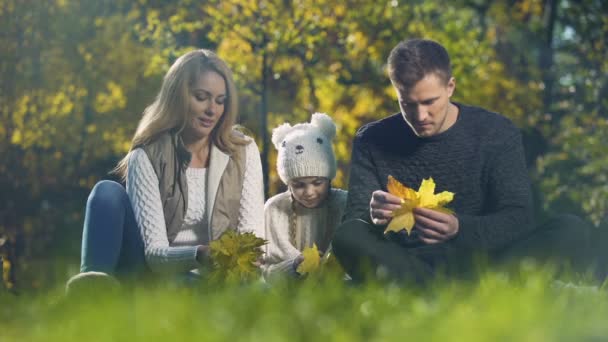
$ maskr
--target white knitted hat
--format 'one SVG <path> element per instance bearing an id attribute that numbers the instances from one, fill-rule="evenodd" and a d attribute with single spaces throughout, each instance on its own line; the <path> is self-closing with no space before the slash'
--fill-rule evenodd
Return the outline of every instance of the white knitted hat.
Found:
<path id="1" fill-rule="evenodd" d="M 311 123 L 302 123 L 292 126 L 286 122 L 273 130 L 272 141 L 278 151 L 277 168 L 279 176 L 286 185 L 290 179 L 302 177 L 325 177 L 331 180 L 335 177 L 336 171 L 336 162 L 332 147 L 332 141 L 336 133 L 336 126 L 330 117 L 323 113 L 316 113 L 312 115 Z"/>

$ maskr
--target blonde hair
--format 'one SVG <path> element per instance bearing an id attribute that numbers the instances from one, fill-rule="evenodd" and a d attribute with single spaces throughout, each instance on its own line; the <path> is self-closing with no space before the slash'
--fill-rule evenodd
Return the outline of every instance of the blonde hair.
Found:
<path id="1" fill-rule="evenodd" d="M 213 52 L 205 49 L 200 49 L 184 54 L 175 61 L 165 76 L 159 93 L 154 102 L 145 109 L 132 140 L 130 150 L 147 144 L 153 141 L 161 135 L 169 131 L 175 131 L 178 135 L 184 130 L 190 118 L 190 100 L 191 90 L 204 72 L 212 71 L 221 75 L 225 82 L 227 91 L 224 112 L 218 123 L 211 132 L 211 142 L 225 153 L 233 153 L 238 145 L 248 144 L 249 140 L 238 134 L 234 134 L 234 127 L 237 118 L 238 100 L 232 74 L 226 63 Z M 129 156 L 130 152 L 119 162 L 113 172 L 126 179 Z"/>

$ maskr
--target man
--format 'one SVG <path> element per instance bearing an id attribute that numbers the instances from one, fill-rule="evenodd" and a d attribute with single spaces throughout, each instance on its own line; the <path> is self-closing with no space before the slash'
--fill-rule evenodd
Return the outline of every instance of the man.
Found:
<path id="1" fill-rule="evenodd" d="M 470 270 L 475 255 L 483 254 L 492 257 L 511 255 L 551 256 L 551 248 L 566 249 L 570 243 L 582 247 L 586 240 L 583 234 L 570 235 L 568 227 L 582 222 L 573 216 L 562 217 L 550 223 L 551 229 L 543 229 L 543 235 L 534 233 L 532 197 L 520 131 L 507 118 L 480 108 L 452 102 L 456 82 L 451 71 L 450 59 L 444 47 L 431 40 L 415 39 L 399 43 L 392 51 L 388 59 L 389 77 L 396 92 L 401 112 L 361 127 L 357 133 L 353 145 L 348 199 L 344 219 L 333 240 L 335 254 L 348 273 L 357 281 L 366 277 L 365 269 L 370 268 L 372 275 L 382 269 L 395 279 L 422 282 L 434 276 L 440 268 L 450 274 L 461 274 Z M 423 179 L 432 177 L 437 185 L 436 192 L 449 191 L 456 195 L 449 205 L 454 214 L 421 208 L 414 209 L 415 226 L 410 236 L 404 232 L 384 234 L 384 230 L 401 203 L 400 198 L 385 191 L 389 174 L 410 188 L 418 189 Z"/>

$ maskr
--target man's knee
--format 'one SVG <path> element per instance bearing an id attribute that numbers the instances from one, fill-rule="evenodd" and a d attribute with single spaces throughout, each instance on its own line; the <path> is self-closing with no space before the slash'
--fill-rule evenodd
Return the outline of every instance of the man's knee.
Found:
<path id="1" fill-rule="evenodd" d="M 590 236 L 593 228 L 591 224 L 576 215 L 568 214 L 561 214 L 553 216 L 539 227 L 539 233 L 545 236 L 549 236 L 556 240 L 563 240 L 571 245 L 577 245 L 580 247 L 586 246 L 589 242 Z"/>
<path id="2" fill-rule="evenodd" d="M 541 226 L 549 230 L 558 229 L 565 230 L 586 231 L 588 232 L 591 227 L 591 225 L 587 222 L 578 216 L 571 214 L 559 214 L 553 216 L 543 223 Z"/>
<path id="3" fill-rule="evenodd" d="M 360 242 L 363 237 L 368 229 L 369 223 L 358 219 L 353 220 L 349 220 L 342 223 L 337 229 L 334 235 L 332 243 L 333 249 L 337 251 L 339 250 L 341 251 L 346 248 L 352 247 L 353 244 Z"/>

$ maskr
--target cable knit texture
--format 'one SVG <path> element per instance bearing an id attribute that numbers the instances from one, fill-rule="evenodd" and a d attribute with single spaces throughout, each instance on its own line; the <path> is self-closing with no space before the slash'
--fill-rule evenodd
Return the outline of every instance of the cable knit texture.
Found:
<path id="1" fill-rule="evenodd" d="M 264 209 L 266 224 L 266 238 L 269 242 L 265 247 L 265 262 L 263 266 L 263 275 L 267 278 L 279 273 L 293 273 L 293 260 L 300 255 L 302 250 L 307 247 L 311 247 L 315 243 L 320 250 L 328 249 L 326 238 L 328 229 L 330 237 L 339 224 L 346 204 L 347 192 L 343 190 L 332 188 L 327 201 L 318 208 L 306 208 L 296 203 L 296 246 L 290 242 L 290 218 L 292 214 L 292 194 L 287 191 L 274 196 L 267 201 Z"/>
<path id="2" fill-rule="evenodd" d="M 454 210 L 459 220 L 459 234 L 447 244 L 474 250 L 490 251 L 499 250 L 518 238 L 530 232 L 533 228 L 531 189 L 525 162 L 520 132 L 507 118 L 480 108 L 456 104 L 459 108 L 459 116 L 455 124 L 443 133 L 429 138 L 418 138 L 404 120 L 400 113 L 363 126 L 356 134 L 352 154 L 348 201 L 344 220 L 359 219 L 371 222 L 369 208 L 372 191 L 385 190 L 389 174 L 409 187 L 417 189 L 423 179 L 432 177 L 437 185 L 436 192 L 450 191 L 455 193 L 454 201 L 448 205 Z M 404 234 L 390 235 L 408 246 L 420 245 L 421 241 L 414 241 Z"/>
<path id="3" fill-rule="evenodd" d="M 149 158 L 142 149 L 135 149 L 130 153 L 127 177 L 127 190 L 144 243 L 146 258 L 151 269 L 160 272 L 178 272 L 190 270 L 197 267 L 196 252 L 198 245 L 208 244 L 210 235 L 205 207 L 205 197 L 207 170 L 188 168 L 186 172 L 188 184 L 188 206 L 184 223 L 174 241 L 169 244 L 159 188 L 159 182 Z M 264 237 L 263 200 L 263 184 L 260 158 L 256 143 L 252 142 L 246 148 L 246 169 L 244 177 L 244 183 L 240 202 L 238 231 L 251 231 L 260 237 Z"/>
<path id="4" fill-rule="evenodd" d="M 260 155 L 256 144 L 253 140 L 246 148 L 246 167 L 241 195 L 239 215 L 237 230 L 239 232 L 252 232 L 259 237 L 264 238 L 264 217 L 263 213 L 264 207 L 264 193 L 263 178 Z"/>
<path id="5" fill-rule="evenodd" d="M 205 205 L 206 178 L 207 168 L 188 168 L 186 171 L 188 186 L 188 199 L 189 203 L 184 220 L 183 226 L 173 241 L 173 245 L 191 245 L 192 243 L 209 244 L 209 235 L 208 226 L 206 218 Z"/>

